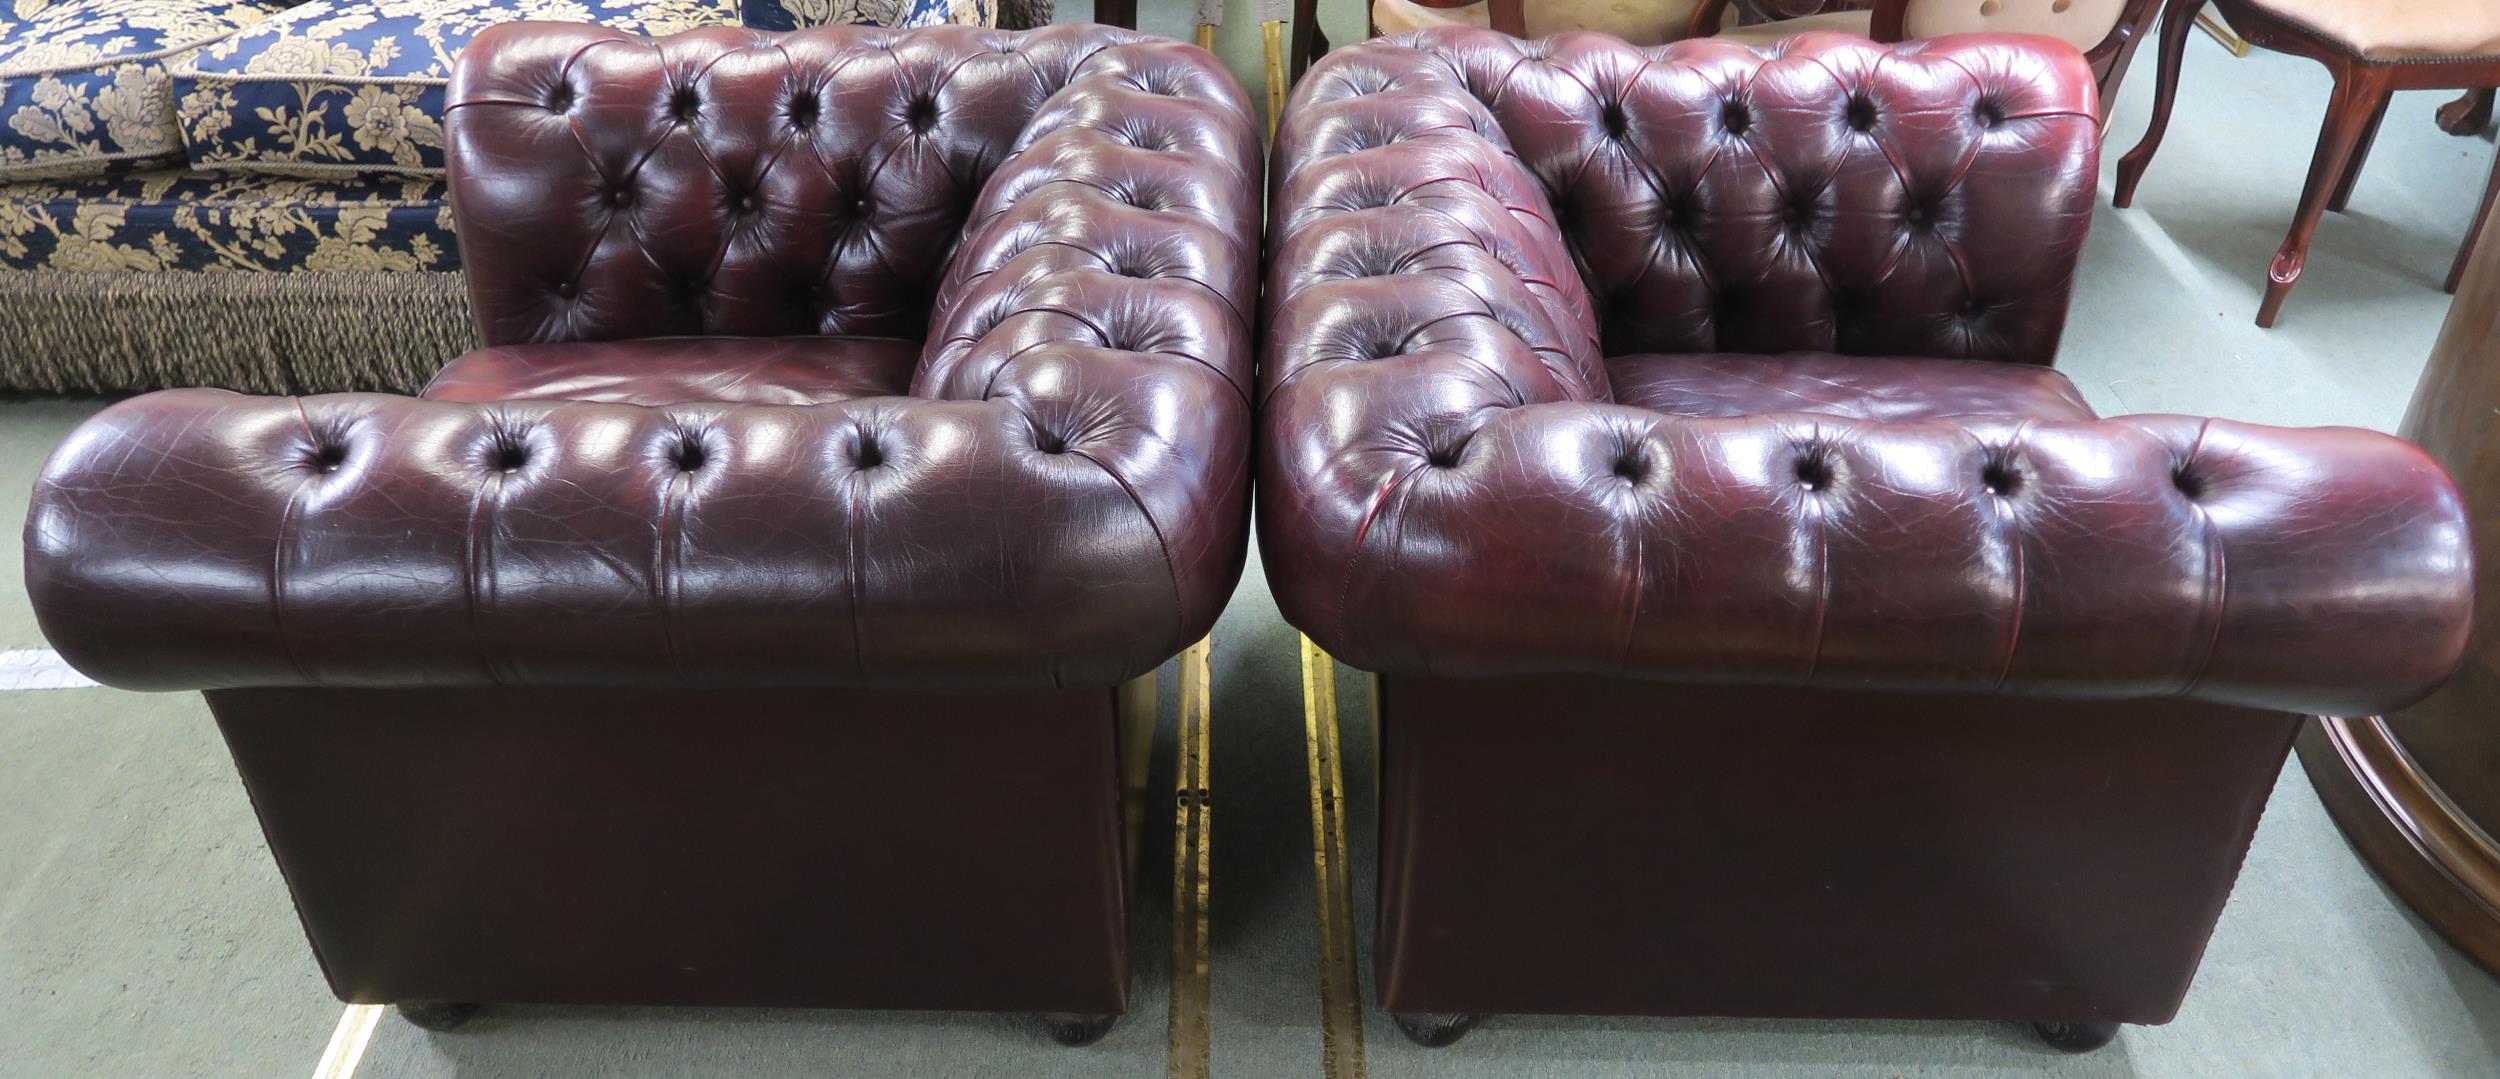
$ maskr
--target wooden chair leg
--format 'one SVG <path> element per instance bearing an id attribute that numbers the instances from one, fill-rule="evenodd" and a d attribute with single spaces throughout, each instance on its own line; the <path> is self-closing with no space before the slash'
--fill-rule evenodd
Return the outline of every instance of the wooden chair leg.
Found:
<path id="1" fill-rule="evenodd" d="M 2489 177 L 2476 215 L 2460 247 L 2444 286 L 2448 293 L 2453 294 L 2457 291 L 2492 209 L 2496 196 L 2500 196 L 2500 155 L 2495 155 L 2494 167 Z"/>
<path id="2" fill-rule="evenodd" d="M 1296 0 L 1292 21 L 1291 68 L 1291 81 L 1298 81 L 1312 61 L 1316 59 L 1323 46 L 1320 42 L 1316 0 Z"/>
<path id="3" fill-rule="evenodd" d="M 1136 0 L 1094 0 L 1094 22 L 1122 28 L 1134 29 L 1136 22 Z"/>
<path id="4" fill-rule="evenodd" d="M 2306 252 L 2337 184 L 2345 173 L 2375 111 L 2390 92 L 2390 70 L 2381 66 L 2367 65 L 2340 69 L 2322 128 L 2318 145 L 2292 226 L 2269 267 L 2267 285 L 2256 321 L 2260 327 L 2273 327 L 2284 301 L 2304 271 Z"/>
<path id="5" fill-rule="evenodd" d="M 2437 125 L 2449 134 L 2461 136 L 2479 135 L 2490 124 L 2493 115 L 2495 90 L 2489 88 L 2467 91 L 2463 96 L 2442 106 L 2437 112 Z"/>
<path id="6" fill-rule="evenodd" d="M 2372 114 L 2327 207 L 2329 211 L 2340 213 L 2345 211 L 2365 165 L 2392 98 L 2392 94 L 2382 98 Z"/>
<path id="7" fill-rule="evenodd" d="M 1489 0 L 1488 20 L 1490 28 L 1513 37 L 1524 38 L 1528 36 L 1525 26 L 1523 0 Z"/>
<path id="8" fill-rule="evenodd" d="M 2185 49 L 2197 14 L 2205 7 L 2207 0 L 2168 0 L 2162 21 L 2154 110 L 2148 128 L 2139 143 L 2124 156 L 2119 163 L 2113 205 L 2119 209 L 2131 206 L 2136 188 L 2165 135 L 2174 104 Z"/>

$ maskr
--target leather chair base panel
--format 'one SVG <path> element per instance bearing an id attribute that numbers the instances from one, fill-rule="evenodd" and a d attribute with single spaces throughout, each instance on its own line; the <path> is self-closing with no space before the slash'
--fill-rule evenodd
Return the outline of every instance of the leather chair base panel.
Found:
<path id="1" fill-rule="evenodd" d="M 2163 1023 L 2176 1015 L 2301 721 L 2295 716 L 2173 700 L 2091 701 L 1669 685 L 1597 678 L 1440 679 L 1381 677 L 1381 833 L 1376 987 L 1384 1011 Z"/>
<path id="2" fill-rule="evenodd" d="M 1114 691 L 979 695 L 850 693 L 812 690 L 730 691 L 246 689 L 207 693 L 332 989 L 345 1002 L 466 1001 L 620 1005 L 783 1006 L 1117 1013 L 1127 1010 L 1126 860 Z"/>

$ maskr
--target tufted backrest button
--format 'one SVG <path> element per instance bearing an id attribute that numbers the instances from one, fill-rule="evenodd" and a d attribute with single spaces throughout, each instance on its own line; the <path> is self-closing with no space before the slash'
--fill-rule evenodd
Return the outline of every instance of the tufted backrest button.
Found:
<path id="1" fill-rule="evenodd" d="M 1649 456 L 1635 446 L 1626 448 L 1617 455 L 1612 467 L 1612 475 L 1636 485 L 1647 479 L 1650 467 Z"/>
<path id="2" fill-rule="evenodd" d="M 1750 111 L 1744 102 L 1731 100 L 1725 103 L 1721 111 L 1721 122 L 1724 129 L 1731 135 L 1743 135 L 1749 129 L 1751 122 Z"/>
<path id="3" fill-rule="evenodd" d="M 1795 474 L 1800 486 L 1810 492 L 1820 492 L 1829 488 L 1835 480 L 1835 471 L 1828 452 L 1820 446 L 1808 446 L 1802 448 L 1795 464 Z"/>
<path id="4" fill-rule="evenodd" d="M 1622 102 L 1610 100 L 1603 105 L 1601 111 L 1601 121 L 1603 129 L 1610 138 L 1620 139 L 1626 135 L 1628 127 L 1627 118 Z"/>
<path id="5" fill-rule="evenodd" d="M 1877 114 L 1872 101 L 1862 95 L 1853 95 L 1848 102 L 1845 113 L 1846 123 L 1854 130 L 1861 132 L 1871 131 L 1876 126 Z"/>
<path id="6" fill-rule="evenodd" d="M 608 204 L 611 208 L 621 209 L 630 206 L 633 200 L 633 194 L 630 188 L 620 186 L 609 193 Z"/>
<path id="7" fill-rule="evenodd" d="M 680 432 L 678 439 L 668 452 L 668 459 L 680 472 L 691 473 L 700 470 L 707 461 L 707 452 L 699 435 L 693 431 Z"/>
<path id="8" fill-rule="evenodd" d="M 1981 476 L 1982 485 L 1991 495 L 2008 496 L 2020 490 L 2023 483 L 2023 475 L 2006 461 L 1991 461 L 1982 467 Z"/>

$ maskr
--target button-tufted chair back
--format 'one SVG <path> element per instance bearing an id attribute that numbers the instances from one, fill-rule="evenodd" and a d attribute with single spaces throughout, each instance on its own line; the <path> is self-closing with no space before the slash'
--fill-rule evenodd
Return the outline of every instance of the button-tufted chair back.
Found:
<path id="1" fill-rule="evenodd" d="M 1342 200 L 1278 199 L 1301 213 L 1280 234 L 1320 225 L 1322 216 L 1394 200 L 1416 203 L 1407 250 L 1363 252 L 1385 274 L 1459 257 L 1436 244 L 1462 228 L 1476 232 L 1496 258 L 1516 262 L 1520 284 L 1486 296 L 1541 354 L 1569 358 L 1570 380 L 1603 396 L 1595 354 L 1813 351 L 2052 362 L 2094 196 L 2098 143 L 2092 79 L 2080 56 L 2064 50 L 2014 49 L 1927 54 L 1919 43 L 1886 47 L 1839 35 L 1804 35 L 1770 55 L 1708 38 L 1643 49 L 1592 33 L 1528 40 L 1464 29 L 1388 38 L 1313 73 L 1302 86 L 1274 158 L 1277 175 L 1347 187 Z M 1389 190 L 1387 176 L 1412 174 L 1411 162 L 1382 160 L 1377 183 L 1359 169 L 1306 169 L 1322 159 L 1395 143 L 1397 156 L 1430 158 L 1444 180 L 1409 190 Z"/>
<path id="2" fill-rule="evenodd" d="M 1087 207 L 1100 237 L 1119 237 L 1118 258 L 1148 270 L 1161 258 L 1148 237 L 1173 235 L 1150 211 L 1232 201 L 1232 192 L 1190 191 L 1190 171 L 1162 153 L 1238 157 L 1242 147 L 1212 145 L 1201 102 L 1239 96 L 1210 65 L 1165 62 L 1176 45 L 1133 32 L 1078 25 L 1021 35 L 973 28 L 827 28 L 785 37 L 723 26 L 656 40 L 607 31 L 512 24 L 478 37 L 454 73 L 447 110 L 451 188 L 471 294 L 487 344 L 610 340 L 663 336 L 861 335 L 945 340 L 951 326 L 932 327 L 932 313 L 969 222 L 986 222 L 1044 180 L 1076 171 L 1119 174 Z M 1016 230 L 1030 242 L 1085 240 L 1068 232 L 1079 200 L 1059 185 L 1040 214 L 1022 214 Z M 954 281 L 994 269 L 1005 257 L 955 268 Z M 991 182 L 1010 155 L 1019 155 L 1023 176 Z M 963 321 L 997 316 L 992 306 L 961 311 Z"/>

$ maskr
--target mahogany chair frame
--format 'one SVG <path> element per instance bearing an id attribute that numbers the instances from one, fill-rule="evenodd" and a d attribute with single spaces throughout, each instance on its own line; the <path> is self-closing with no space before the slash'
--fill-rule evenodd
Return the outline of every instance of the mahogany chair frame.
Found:
<path id="1" fill-rule="evenodd" d="M 1685 37 L 1708 37 L 1723 24 L 1732 3 L 1744 21 L 1763 22 L 1798 17 L 1822 11 L 1872 6 L 1871 37 L 1878 42 L 1895 43 L 1906 40 L 1906 15 L 1912 0 L 1843 0 L 1703 0 L 1687 21 Z M 2104 109 L 2161 9 L 2160 0 L 2132 0 L 2110 34 L 2084 54 L 2095 72 Z M 1327 43 L 1317 24 L 1317 0 L 1296 0 L 1292 49 L 1292 77 L 1298 79 L 1311 61 L 1326 50 Z M 1523 0 L 1488 0 L 1490 28 L 1517 37 L 1526 37 Z M 1096 0 L 1100 3 L 1135 3 L 1131 0 Z M 1376 23 L 1368 32 L 1378 35 Z"/>
<path id="2" fill-rule="evenodd" d="M 2144 38 L 2148 36 L 2161 8 L 2160 0 L 2131 0 L 2107 36 L 2084 53 L 2095 74 L 2105 117 L 2108 104 Z M 1816 5 L 1776 0 L 1706 0 L 1695 9 L 1687 25 L 1687 36 L 1707 36 L 1723 23 L 1727 7 L 1733 2 L 1743 11 L 1755 11 L 1781 18 L 1796 17 L 1816 10 Z M 1873 0 L 1869 37 L 1881 43 L 1896 43 L 1907 40 L 1906 23 L 1909 10 L 1919 0 Z"/>
<path id="3" fill-rule="evenodd" d="M 2288 234 L 2269 265 L 2266 289 L 2256 319 L 2257 326 L 2272 328 L 2304 269 L 2308 247 L 2326 210 L 2343 211 L 2349 201 L 2393 92 L 2403 90 L 2482 89 L 2500 85 L 2500 57 L 2406 59 L 2400 62 L 2370 60 L 2248 0 L 2167 0 L 2162 23 L 2154 111 L 2144 138 L 2119 161 L 2114 206 L 2131 207 L 2136 189 L 2166 133 L 2189 33 L 2197 16 L 2210 2 L 2241 37 L 2254 45 L 2314 60 L 2328 69 L 2335 83 L 2304 189 Z M 2446 282 L 2447 291 L 2454 292 L 2472 242 L 2490 208 L 2492 191 L 2500 189 L 2500 171 L 2494 171 L 2475 222 Z M 2471 117 L 2472 94 L 2453 117 L 2443 110 L 2442 122 L 2462 123 Z"/>
<path id="4" fill-rule="evenodd" d="M 1296 0 L 1292 54 L 1292 75 L 1297 80 L 1308 64 L 1328 49 L 1328 42 L 1317 26 L 1316 13 L 1317 0 Z M 1734 0 L 1740 10 L 1756 21 L 1795 17 L 1820 11 L 1865 6 L 1865 0 Z M 1487 0 L 1489 28 L 1516 37 L 1527 37 L 1524 14 L 1524 0 Z M 1468 0 L 1458 0 L 1454 3 L 1437 3 L 1426 0 L 1426 6 L 1463 6 Z M 1367 27 L 1371 36 L 1379 36 L 1378 25 L 1374 22 Z M 1723 11 L 1727 0 L 1705 5 Z M 1688 23 L 1687 36 L 1698 36 L 1692 34 Z"/>

